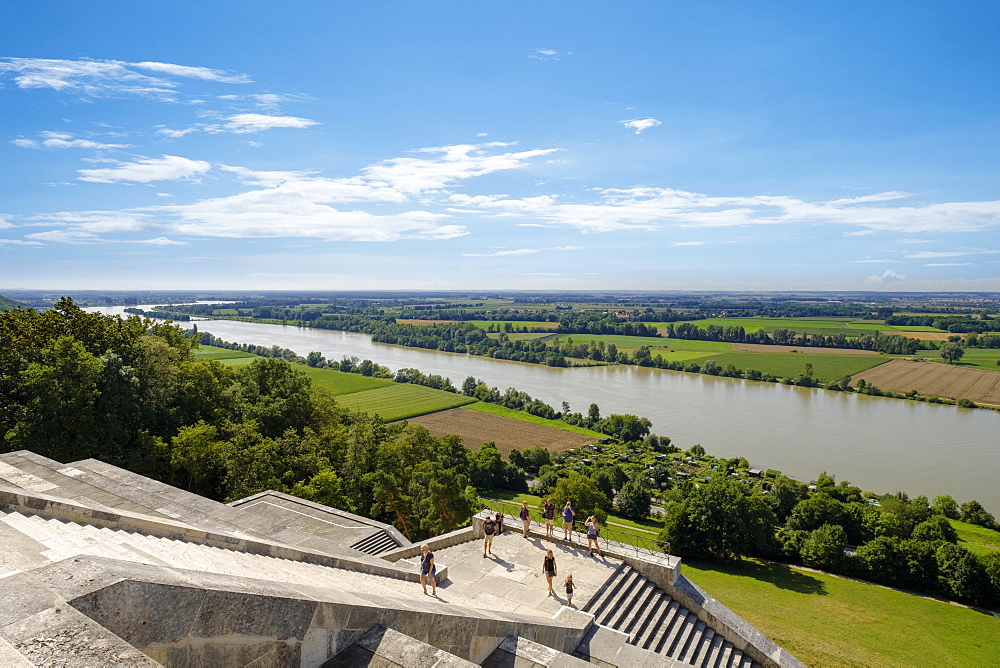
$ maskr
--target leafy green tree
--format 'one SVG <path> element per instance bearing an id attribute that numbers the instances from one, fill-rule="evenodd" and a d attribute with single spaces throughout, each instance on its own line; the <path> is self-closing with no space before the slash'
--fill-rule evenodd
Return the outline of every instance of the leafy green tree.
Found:
<path id="1" fill-rule="evenodd" d="M 625 516 L 635 519 L 645 519 L 650 513 L 651 495 L 642 478 L 634 477 L 623 486 L 618 495 L 618 508 Z"/>
<path id="2" fill-rule="evenodd" d="M 988 580 L 986 570 L 982 564 L 974 555 L 962 547 L 948 543 L 944 543 L 937 548 L 936 555 L 939 578 L 939 590 L 946 595 L 960 601 L 972 603 L 978 602 L 986 596 Z"/>
<path id="3" fill-rule="evenodd" d="M 793 509 L 786 525 L 791 529 L 796 529 L 812 531 L 826 524 L 837 525 L 843 525 L 849 522 L 849 516 L 843 504 L 824 493 L 817 493 L 798 503 Z"/>
<path id="4" fill-rule="evenodd" d="M 808 566 L 826 570 L 837 571 L 841 568 L 845 558 L 844 551 L 846 544 L 846 534 L 842 526 L 825 524 L 810 533 L 803 543 L 800 554 L 803 563 Z"/>
<path id="5" fill-rule="evenodd" d="M 720 476 L 693 490 L 685 500 L 668 508 L 661 539 L 669 544 L 671 552 L 680 555 L 725 560 L 749 554 L 760 554 L 773 549 L 774 526 L 776 519 L 770 506 L 760 493 L 739 482 Z"/>
<path id="6" fill-rule="evenodd" d="M 615 493 L 614 480 L 609 470 L 602 468 L 593 477 L 595 483 L 602 493 L 604 493 L 609 499 L 614 498 Z"/>
<path id="7" fill-rule="evenodd" d="M 902 559 L 900 552 L 900 542 L 898 538 L 887 536 L 880 536 L 857 548 L 856 556 L 863 566 L 869 578 L 877 582 L 893 585 L 898 584 L 903 573 L 900 567 Z"/>
<path id="8" fill-rule="evenodd" d="M 956 530 L 949 520 L 943 516 L 935 516 L 917 525 L 912 532 L 912 538 L 917 540 L 929 542 L 941 541 L 956 544 L 958 543 L 958 535 Z"/>
<path id="9" fill-rule="evenodd" d="M 946 517 L 950 519 L 960 519 L 960 510 L 958 505 L 954 498 L 949 495 L 940 495 L 935 497 L 932 503 L 932 508 Z"/>
<path id="10" fill-rule="evenodd" d="M 772 485 L 768 498 L 778 520 L 783 521 L 789 516 L 795 506 L 802 500 L 806 498 L 807 490 L 804 484 L 784 476 L 779 476 Z"/>
<path id="11" fill-rule="evenodd" d="M 625 442 L 629 442 L 642 440 L 649 432 L 652 424 L 648 419 L 629 414 L 611 414 L 597 425 L 598 430 Z"/>
<path id="12" fill-rule="evenodd" d="M 483 444 L 476 450 L 472 452 L 470 459 L 470 476 L 472 484 L 481 491 L 485 491 L 494 487 L 503 486 L 505 479 L 505 467 L 500 454 L 494 443 L 488 442 Z"/>
<path id="13" fill-rule="evenodd" d="M 976 500 L 971 500 L 961 504 L 961 519 L 965 522 L 988 528 L 1000 530 L 1000 527 L 993 516 Z"/>
<path id="14" fill-rule="evenodd" d="M 567 477 L 558 479 L 554 489 L 550 494 L 557 508 L 562 508 L 568 500 L 576 511 L 578 520 L 583 520 L 595 507 L 607 512 L 610 508 L 610 499 L 600 490 L 592 479 L 574 471 Z"/>
<path id="15" fill-rule="evenodd" d="M 349 509 L 349 505 L 342 491 L 340 478 L 333 469 L 323 469 L 307 481 L 301 481 L 295 484 L 290 493 L 295 496 L 328 506 L 341 509 Z"/>
<path id="16" fill-rule="evenodd" d="M 953 342 L 944 342 L 939 349 L 939 354 L 941 358 L 950 364 L 953 364 L 964 356 L 965 350 L 959 343 Z"/>

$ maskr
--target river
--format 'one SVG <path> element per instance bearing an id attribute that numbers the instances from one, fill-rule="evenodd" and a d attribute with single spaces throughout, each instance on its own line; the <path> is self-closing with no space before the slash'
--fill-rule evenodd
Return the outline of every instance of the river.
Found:
<path id="1" fill-rule="evenodd" d="M 865 489 L 881 493 L 903 490 L 912 496 L 950 494 L 959 502 L 977 498 L 993 515 L 1000 515 L 1000 413 L 759 382 L 631 366 L 557 368 L 375 343 L 369 335 L 287 326 L 218 320 L 198 320 L 198 327 L 228 341 L 286 347 L 301 355 L 317 350 L 333 362 L 347 355 L 371 360 L 395 370 L 408 367 L 448 377 L 457 387 L 470 374 L 497 388 L 517 387 L 559 409 L 563 400 L 584 414 L 592 401 L 605 413 L 629 413 L 650 418 L 655 433 L 668 436 L 683 450 L 699 442 L 713 456 L 746 457 L 754 467 L 778 469 L 800 480 L 812 480 L 824 470 Z M 122 313 L 121 307 L 87 309 L 112 314 Z"/>

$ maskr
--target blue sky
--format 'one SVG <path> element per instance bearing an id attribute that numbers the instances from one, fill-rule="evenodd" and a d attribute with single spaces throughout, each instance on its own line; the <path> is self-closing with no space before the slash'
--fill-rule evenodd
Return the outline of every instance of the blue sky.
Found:
<path id="1" fill-rule="evenodd" d="M 175 2 L 17 3 L 7 8 L 0 41 L 0 288 L 91 289 L 627 289 L 1000 290 L 1000 7 L 997 3 L 563 2 Z"/>

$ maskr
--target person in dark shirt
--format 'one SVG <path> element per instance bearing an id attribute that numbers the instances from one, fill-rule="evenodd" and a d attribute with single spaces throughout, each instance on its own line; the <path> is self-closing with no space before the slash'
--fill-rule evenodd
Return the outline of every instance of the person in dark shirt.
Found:
<path id="1" fill-rule="evenodd" d="M 551 498 L 548 498 L 543 508 L 543 518 L 545 519 L 546 533 L 547 537 L 554 537 L 554 524 L 555 506 L 553 503 Z"/>
<path id="2" fill-rule="evenodd" d="M 554 593 L 552 583 L 557 573 L 556 560 L 551 549 L 548 549 L 546 555 L 543 560 L 543 574 L 545 575 L 548 585 L 548 595 L 553 597 Z"/>
<path id="3" fill-rule="evenodd" d="M 490 517 L 488 515 L 483 524 L 483 528 L 485 536 L 484 545 L 484 551 L 483 555 L 484 557 L 488 554 L 492 554 L 491 550 L 493 538 L 497 528 L 496 522 Z"/>
<path id="4" fill-rule="evenodd" d="M 432 595 L 436 596 L 436 567 L 434 561 L 434 553 L 429 551 L 429 547 L 426 544 L 421 547 L 421 557 L 420 582 L 423 588 L 424 594 L 427 594 L 426 582 L 429 579 L 432 586 Z"/>

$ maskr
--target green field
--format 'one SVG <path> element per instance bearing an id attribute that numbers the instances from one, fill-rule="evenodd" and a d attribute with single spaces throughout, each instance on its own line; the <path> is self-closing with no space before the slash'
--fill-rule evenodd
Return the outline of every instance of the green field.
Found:
<path id="1" fill-rule="evenodd" d="M 822 382 L 838 380 L 845 376 L 855 374 L 887 361 L 890 357 L 874 355 L 784 353 L 733 352 L 709 356 L 697 362 L 701 364 L 713 359 L 722 367 L 731 364 L 742 370 L 753 369 L 782 378 L 789 378 L 797 376 L 803 372 L 806 363 L 812 364 L 815 378 Z"/>
<path id="2" fill-rule="evenodd" d="M 868 584 L 765 562 L 746 561 L 723 564 L 683 560 L 682 573 L 809 666 L 995 666 L 1000 664 L 1000 619 L 966 608 Z"/>
<path id="3" fill-rule="evenodd" d="M 249 353 L 237 350 L 233 350 L 211 346 L 202 345 L 194 351 L 195 359 L 210 359 L 223 360 L 243 358 L 255 358 L 256 356 Z"/>
<path id="4" fill-rule="evenodd" d="M 515 332 L 511 332 L 506 334 L 510 341 L 531 340 L 554 336 L 550 333 L 540 332 L 529 332 L 525 333 Z M 491 332 L 487 334 L 487 336 L 494 339 L 499 338 L 500 332 Z"/>
<path id="5" fill-rule="evenodd" d="M 477 402 L 465 406 L 466 409 L 472 410 L 517 420 L 524 422 L 553 428 L 572 433 L 590 436 L 597 440 L 604 437 L 605 435 L 594 431 L 566 423 L 559 420 L 551 420 L 536 416 L 523 411 L 514 410 L 501 406 L 484 402 Z"/>
<path id="6" fill-rule="evenodd" d="M 393 383 L 385 387 L 352 393 L 337 397 L 337 404 L 349 409 L 378 415 L 387 422 L 410 418 L 464 405 L 476 401 L 472 398 L 419 385 Z"/>
<path id="7" fill-rule="evenodd" d="M 641 346 L 649 346 L 653 355 L 659 354 L 664 351 L 653 349 L 700 351 L 732 351 L 732 343 L 709 341 L 673 339 L 662 337 L 648 337 L 617 335 L 574 334 L 561 334 L 554 338 L 561 342 L 565 342 L 571 339 L 574 343 L 593 342 L 602 342 L 606 345 L 614 345 L 620 350 L 633 350 Z"/>
<path id="8" fill-rule="evenodd" d="M 310 377 L 315 385 L 329 387 L 335 396 L 341 396 L 388 386 L 395 383 L 391 380 L 363 376 L 359 374 L 342 372 L 331 369 L 316 368 L 303 365 L 299 367 Z"/>
<path id="9" fill-rule="evenodd" d="M 964 356 L 954 365 L 969 368 L 977 368 L 994 371 L 1000 370 L 1000 349 L 965 348 Z M 926 350 L 924 351 L 918 351 L 915 356 L 928 359 L 935 362 L 945 363 L 937 350 Z"/>
<path id="10" fill-rule="evenodd" d="M 849 337 L 861 335 L 866 332 L 873 332 L 879 330 L 892 330 L 896 328 L 884 325 L 882 321 L 869 321 L 850 318 L 786 318 L 749 317 L 745 318 L 715 318 L 687 321 L 705 330 L 709 325 L 724 327 L 743 327 L 746 332 L 755 332 L 761 329 L 772 333 L 775 329 L 784 328 L 800 333 L 831 335 L 842 333 Z M 666 327 L 668 323 L 656 323 L 657 327 Z"/>
<path id="11" fill-rule="evenodd" d="M 949 520 L 958 533 L 961 545 L 970 551 L 978 555 L 983 556 L 993 553 L 1000 552 L 1000 532 L 957 520 Z"/>

